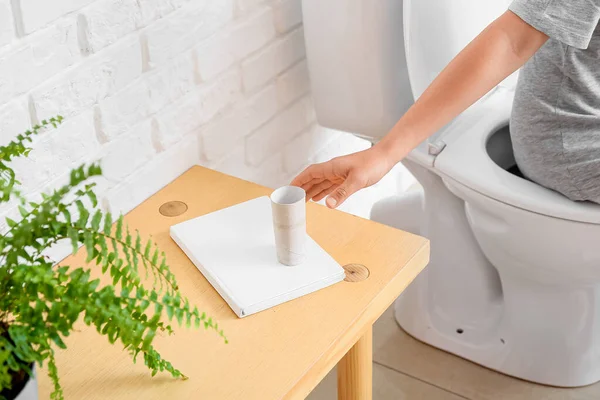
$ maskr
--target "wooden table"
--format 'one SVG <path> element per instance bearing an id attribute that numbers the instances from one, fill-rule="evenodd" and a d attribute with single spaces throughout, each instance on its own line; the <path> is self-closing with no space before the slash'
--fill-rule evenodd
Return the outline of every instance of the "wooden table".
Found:
<path id="1" fill-rule="evenodd" d="M 342 265 L 357 264 L 348 269 L 346 281 L 240 320 L 169 237 L 169 227 L 179 222 L 270 193 L 270 189 L 200 167 L 194 167 L 127 215 L 126 222 L 144 235 L 152 235 L 165 252 L 183 293 L 203 311 L 216 318 L 231 343 L 225 344 L 213 331 L 178 329 L 172 337 L 157 337 L 155 344 L 160 353 L 189 377 L 186 381 L 173 379 L 166 373 L 151 377 L 140 358 L 136 366 L 118 344 L 113 346 L 93 329 L 84 325 L 67 340 L 68 350 L 56 353 L 66 400 L 174 399 L 239 400 L 304 399 L 329 371 L 338 363 L 338 394 L 340 399 L 371 399 L 372 385 L 372 324 L 428 263 L 429 247 L 426 239 L 312 203 L 308 204 L 307 221 L 309 234 Z M 40 371 L 40 400 L 49 398 L 51 385 L 44 371 Z M 68 266 L 83 262 L 83 254 L 64 261 Z"/>

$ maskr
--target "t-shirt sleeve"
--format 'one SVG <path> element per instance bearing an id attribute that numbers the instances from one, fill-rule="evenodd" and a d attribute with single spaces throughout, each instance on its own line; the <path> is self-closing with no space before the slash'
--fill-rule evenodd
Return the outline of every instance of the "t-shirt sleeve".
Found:
<path id="1" fill-rule="evenodd" d="M 552 38 L 578 49 L 586 49 L 600 18 L 600 0 L 514 0 L 509 7 L 509 10 L 516 14 L 527 23 Z"/>

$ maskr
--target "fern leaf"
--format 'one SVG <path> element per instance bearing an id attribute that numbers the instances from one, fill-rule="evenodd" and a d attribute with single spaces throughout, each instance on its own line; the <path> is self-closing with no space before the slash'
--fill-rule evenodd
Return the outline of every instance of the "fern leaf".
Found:
<path id="1" fill-rule="evenodd" d="M 118 219 L 116 225 L 115 238 L 118 240 L 122 240 L 123 224 L 123 216 L 121 215 Z"/>
<path id="2" fill-rule="evenodd" d="M 93 207 L 96 207 L 98 203 L 96 195 L 92 190 L 89 190 L 87 193 L 87 195 L 89 198 Z"/>
<path id="3" fill-rule="evenodd" d="M 79 235 L 76 229 L 75 229 L 70 226 L 68 226 L 67 230 L 67 234 L 71 242 L 72 248 L 72 254 L 73 254 L 77 253 L 79 246 Z"/>
<path id="4" fill-rule="evenodd" d="M 112 230 L 112 216 L 110 213 L 106 213 L 105 215 L 104 226 L 104 230 L 103 230 L 105 235 L 110 235 Z"/>
<path id="5" fill-rule="evenodd" d="M 99 229 L 101 220 L 102 218 L 102 211 L 98 210 L 97 210 L 92 218 L 91 227 L 94 231 L 97 231 Z"/>
<path id="6" fill-rule="evenodd" d="M 62 215 L 64 216 L 65 220 L 68 224 L 71 224 L 71 215 L 68 209 L 66 208 L 65 207 L 62 211 Z"/>
<path id="7" fill-rule="evenodd" d="M 132 247 L 132 241 L 133 239 L 131 234 L 129 230 L 129 227 L 127 227 L 126 230 L 126 237 L 125 242 L 126 246 L 131 247 Z"/>
<path id="8" fill-rule="evenodd" d="M 152 243 L 150 239 L 147 242 L 143 255 L 145 259 L 150 259 L 150 254 L 152 247 Z"/>
<path id="9" fill-rule="evenodd" d="M 84 244 L 86 248 L 86 251 L 88 255 L 86 259 L 86 263 L 89 263 L 94 257 L 95 256 L 94 251 L 95 247 L 94 244 L 94 237 L 91 231 L 87 230 L 84 233 Z"/>
<path id="10" fill-rule="evenodd" d="M 136 231 L 136 235 L 135 250 L 137 253 L 141 254 L 141 244 L 142 240 L 140 235 L 138 231 Z"/>
<path id="11" fill-rule="evenodd" d="M 60 385 L 56 363 L 54 356 L 54 351 L 50 350 L 48 361 L 48 374 L 54 386 L 54 390 L 51 394 L 51 400 L 64 400 L 64 395 L 62 389 Z"/>
<path id="12" fill-rule="evenodd" d="M 86 209 L 81 200 L 76 200 L 75 204 L 76 204 L 79 213 L 79 217 L 76 225 L 82 228 L 86 226 L 90 215 L 88 210 Z"/>

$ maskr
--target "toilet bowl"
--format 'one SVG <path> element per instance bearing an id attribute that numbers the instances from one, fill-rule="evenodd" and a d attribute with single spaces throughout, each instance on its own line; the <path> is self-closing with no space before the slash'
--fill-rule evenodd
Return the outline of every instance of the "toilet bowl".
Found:
<path id="1" fill-rule="evenodd" d="M 505 374 L 548 385 L 570 387 L 586 385 L 600 380 L 600 205 L 577 203 L 517 175 L 508 126 L 516 82 L 513 75 L 410 153 L 403 163 L 422 185 L 422 191 L 394 195 L 377 203 L 370 214 L 373 220 L 425 236 L 431 241 L 430 263 L 395 303 L 395 315 L 400 327 L 419 340 Z M 383 0 L 375 2 L 364 0 L 302 0 L 308 65 L 318 122 L 327 127 L 344 130 L 377 142 L 393 125 L 411 103 L 406 97 L 418 98 L 427 85 L 467 43 L 508 6 L 509 1 L 449 0 L 403 0 Z M 404 44 L 404 58 L 390 42 L 389 36 Z"/>
<path id="2" fill-rule="evenodd" d="M 577 203 L 510 172 L 516 170 L 508 126 L 511 92 L 498 89 L 472 110 L 472 122 L 463 121 L 464 128 L 440 134 L 448 143 L 427 172 L 440 179 L 435 185 L 424 180 L 425 214 L 453 214 L 451 224 L 425 218 L 422 228 L 425 236 L 432 237 L 432 261 L 426 273 L 417 279 L 396 303 L 396 320 L 409 334 L 425 342 L 495 370 L 530 381 L 564 387 L 584 386 L 600 380 L 600 244 L 600 204 Z M 458 207 L 440 203 L 434 208 L 428 208 L 427 196 L 433 197 L 456 196 Z M 457 233 L 460 240 L 451 239 Z"/>

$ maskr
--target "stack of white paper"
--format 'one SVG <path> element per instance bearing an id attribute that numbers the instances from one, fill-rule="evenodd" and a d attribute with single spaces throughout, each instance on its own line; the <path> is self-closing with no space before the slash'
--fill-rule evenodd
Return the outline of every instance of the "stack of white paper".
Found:
<path id="1" fill-rule="evenodd" d="M 258 198 L 187 221 L 171 227 L 171 236 L 239 317 L 243 317 L 258 312 L 318 290 L 343 280 L 344 272 L 340 265 L 311 238 L 307 238 L 307 258 L 301 265 L 291 267 L 280 264 L 276 256 L 270 200 L 267 196 Z"/>

